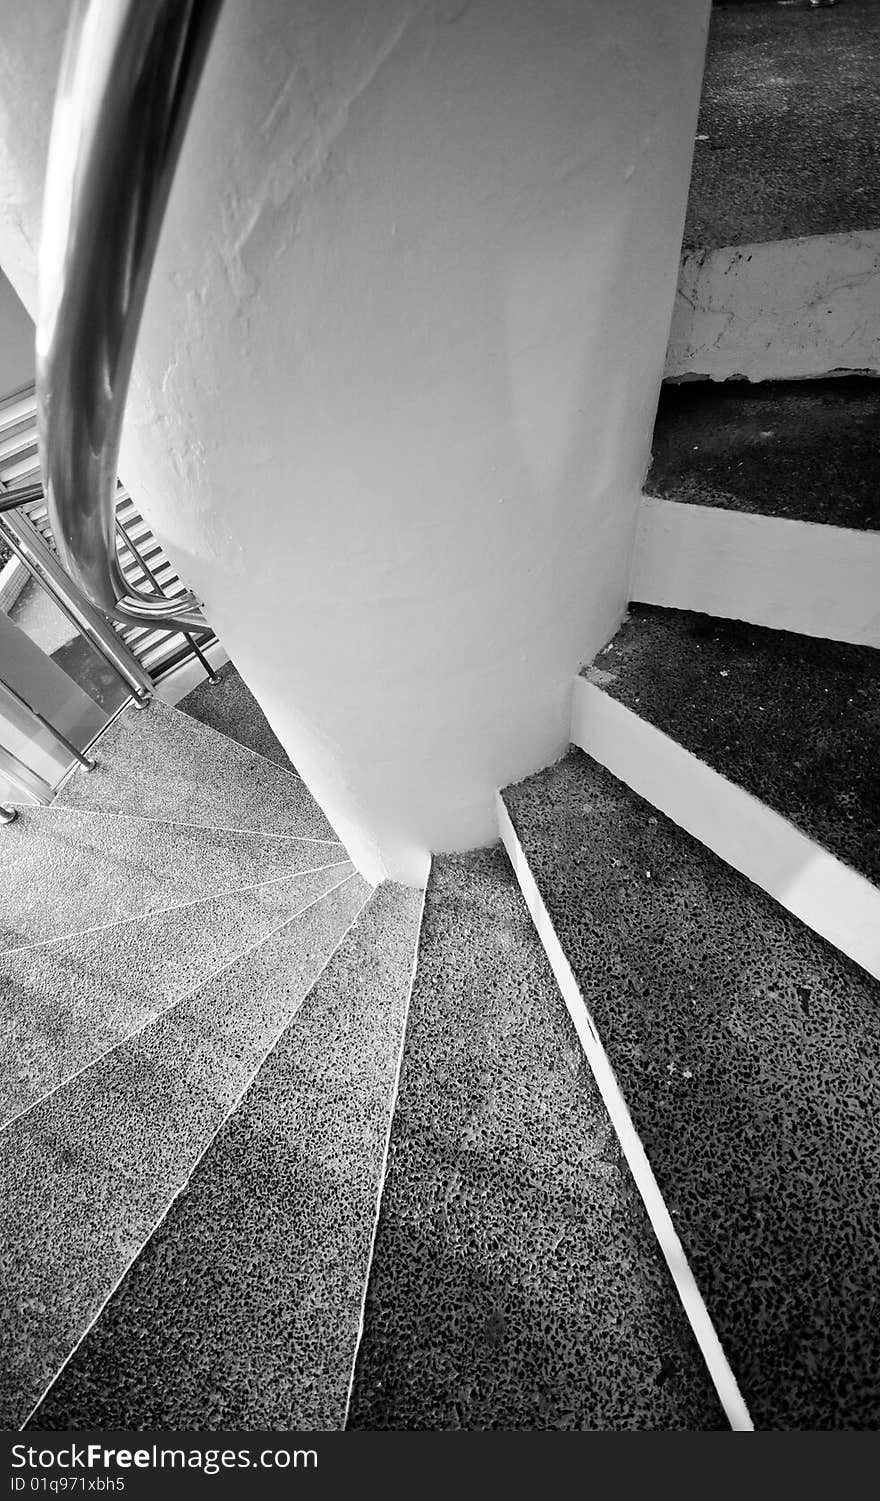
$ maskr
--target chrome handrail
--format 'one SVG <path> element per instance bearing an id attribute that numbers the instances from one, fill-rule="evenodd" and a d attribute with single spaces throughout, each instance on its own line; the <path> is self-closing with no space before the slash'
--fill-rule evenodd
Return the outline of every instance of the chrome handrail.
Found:
<path id="1" fill-rule="evenodd" d="M 116 556 L 115 505 L 119 444 L 134 351 L 156 247 L 183 138 L 222 0 L 74 0 L 60 75 L 50 143 L 39 266 L 36 384 L 40 460 L 50 520 L 62 562 L 90 601 L 114 620 L 187 631 L 209 629 L 191 592 L 169 601 L 162 593 L 131 588 Z"/>

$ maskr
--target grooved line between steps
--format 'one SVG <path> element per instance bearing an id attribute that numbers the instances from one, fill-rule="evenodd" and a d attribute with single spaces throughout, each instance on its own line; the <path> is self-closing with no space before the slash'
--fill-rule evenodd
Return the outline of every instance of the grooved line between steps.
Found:
<path id="1" fill-rule="evenodd" d="M 609 1059 L 554 928 L 500 792 L 495 793 L 501 837 L 525 901 L 563 997 L 642 1200 L 677 1293 L 727 1417 L 733 1431 L 754 1431 L 753 1421 L 693 1273 Z"/>
<path id="2" fill-rule="evenodd" d="M 165 907 L 147 909 L 143 912 L 130 914 L 103 924 L 98 924 L 81 929 L 70 930 L 66 933 L 27 944 L 0 950 L 0 959 L 65 942 L 136 922 L 145 921 L 177 911 L 182 911 L 202 903 L 242 894 L 293 879 L 297 876 L 317 873 L 324 870 L 351 863 L 347 858 L 329 862 L 323 865 L 284 872 L 274 877 L 237 887 L 231 887 L 209 892 L 184 902 L 172 903 Z"/>
<path id="3" fill-rule="evenodd" d="M 342 1431 L 347 1429 L 359 1354 L 364 1332 L 366 1304 L 375 1252 L 381 1206 L 387 1177 L 392 1132 L 398 1101 L 403 1060 L 413 991 L 418 969 L 430 870 L 430 862 L 422 898 L 407 997 L 402 1020 L 400 1042 L 391 1096 L 388 1123 L 377 1187 L 372 1231 L 364 1276 L 357 1329 L 343 1415 Z"/>
<path id="4" fill-rule="evenodd" d="M 240 741 L 161 698 L 156 696 L 146 708 L 146 712 L 153 711 L 157 719 L 167 714 L 184 720 L 190 725 L 199 727 L 197 733 L 200 738 L 205 738 L 205 731 L 210 744 L 210 737 L 215 736 L 219 739 L 235 747 L 239 752 L 255 757 L 276 771 L 304 786 L 302 776 L 291 767 L 285 767 Z M 135 709 L 133 703 L 123 704 L 111 724 L 127 710 L 137 714 L 145 711 Z M 102 736 L 110 726 L 108 723 L 91 744 L 97 744 Z M 70 771 L 77 770 L 75 765 Z"/>
<path id="5" fill-rule="evenodd" d="M 202 824 L 180 819 L 164 819 L 142 813 L 132 813 L 121 810 L 82 807 L 78 805 L 65 803 L 57 799 L 50 804 L 23 803 L 10 799 L 4 799 L 11 806 L 20 807 L 30 811 L 39 810 L 41 817 L 53 811 L 69 812 L 92 817 L 123 818 L 175 828 L 193 828 L 201 831 L 226 833 L 294 842 L 336 846 L 342 847 L 342 841 L 298 834 L 282 834 L 266 830 L 214 824 Z"/>
<path id="6" fill-rule="evenodd" d="M 322 900 L 336 891 L 358 872 L 352 871 L 350 875 L 310 900 L 260 937 L 206 975 L 170 1005 L 149 1017 L 139 1026 L 121 1036 L 109 1047 L 55 1085 L 45 1094 L 34 1100 L 14 1115 L 0 1123 L 0 1138 L 7 1127 L 21 1119 L 68 1085 L 142 1033 L 159 1019 L 167 1016 L 207 985 L 214 982 L 220 974 L 257 948 Z M 278 881 L 290 880 L 306 872 L 297 872 L 292 875 L 278 877 Z M 267 885 L 277 884 L 276 880 L 260 884 Z M 124 921 L 141 921 L 144 919 L 132 918 Z M 320 869 L 335 869 L 334 865 Z M 339 865 L 351 863 L 346 860 Z M 259 888 L 241 888 L 246 890 Z M 12 953 L 21 952 L 13 949 Z"/>
<path id="7" fill-rule="evenodd" d="M 265 1064 L 275 1051 L 279 1043 L 298 1013 L 303 1003 L 360 917 L 371 896 L 372 892 L 361 905 L 322 966 L 283 1025 L 191 1166 L 185 1178 L 171 1196 L 149 1233 L 131 1258 L 84 1330 L 23 1420 L 19 1430 L 23 1432 L 58 1379 L 104 1311 L 137 1260 L 164 1222 L 174 1204 L 188 1186 L 195 1171 L 227 1123 L 236 1112 Z M 302 913 L 297 913 L 259 941 L 243 951 L 239 958 L 259 947 Z M 335 891 L 357 876 L 356 871 L 344 880 L 331 890 Z M 328 890 L 318 901 L 330 895 Z M 317 905 L 314 901 L 307 906 Z"/>

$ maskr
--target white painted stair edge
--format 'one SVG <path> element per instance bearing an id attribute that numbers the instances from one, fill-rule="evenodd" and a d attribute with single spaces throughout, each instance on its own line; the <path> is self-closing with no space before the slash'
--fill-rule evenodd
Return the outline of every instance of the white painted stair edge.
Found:
<path id="1" fill-rule="evenodd" d="M 633 601 L 696 611 L 827 639 L 880 648 L 880 533 L 837 527 L 643 496 L 634 551 L 630 595 Z"/>
<path id="2" fill-rule="evenodd" d="M 735 1431 L 753 1431 L 753 1421 L 693 1273 L 671 1215 L 586 1002 L 564 952 L 500 792 L 495 795 L 499 831 L 524 898 L 624 1154 L 680 1300 L 731 1428 Z"/>
<path id="3" fill-rule="evenodd" d="M 816 377 L 834 373 L 863 372 L 880 373 L 880 228 L 688 252 L 682 259 L 665 369 L 666 379 L 701 376 L 717 380 L 744 378 L 752 381 Z"/>
<path id="4" fill-rule="evenodd" d="M 570 740 L 633 790 L 779 902 L 788 911 L 875 977 L 880 979 L 880 890 L 784 818 L 587 680 L 579 677 L 574 684 Z"/>

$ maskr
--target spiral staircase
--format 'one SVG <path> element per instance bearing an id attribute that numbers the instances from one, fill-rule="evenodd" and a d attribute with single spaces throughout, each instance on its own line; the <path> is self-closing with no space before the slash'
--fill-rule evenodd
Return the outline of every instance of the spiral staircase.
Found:
<path id="1" fill-rule="evenodd" d="M 880 708 L 877 389 L 865 327 L 852 331 L 860 354 L 812 314 L 797 323 L 804 361 L 844 360 L 834 380 L 795 379 L 782 366 L 793 345 L 789 309 L 748 382 L 736 380 L 754 354 L 753 288 L 740 283 L 708 383 L 669 382 L 662 393 L 633 569 L 632 604 L 616 635 L 572 685 L 571 749 L 561 761 L 498 795 L 498 845 L 434 858 L 425 892 L 361 879 L 232 665 L 172 705 L 126 706 L 98 738 L 94 770 L 74 766 L 47 807 L 24 802 L 0 837 L 1 1175 L 0 1419 L 6 1429 L 301 1430 L 808 1430 L 880 1428 L 880 1343 L 875 1272 L 880 1225 Z M 716 10 L 698 142 L 723 133 L 731 70 L 811 24 L 848 57 L 848 29 L 874 20 L 858 0 L 808 16 L 767 4 Z M 799 266 L 828 261 L 824 236 L 854 235 L 877 261 L 857 293 L 879 308 L 876 219 L 842 223 L 839 198 L 830 228 L 809 208 L 776 240 L 780 206 L 750 225 L 756 247 Z M 699 363 L 711 296 L 674 336 L 670 357 Z M 693 290 L 694 263 L 749 250 L 686 240 L 681 287 Z M 696 160 L 690 231 L 712 194 Z"/>

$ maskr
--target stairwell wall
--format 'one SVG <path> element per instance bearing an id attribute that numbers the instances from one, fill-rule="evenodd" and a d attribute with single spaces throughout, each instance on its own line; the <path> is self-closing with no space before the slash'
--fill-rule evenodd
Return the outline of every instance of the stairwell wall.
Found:
<path id="1" fill-rule="evenodd" d="M 0 271 L 0 399 L 32 383 L 34 376 L 34 325 L 7 278 Z"/>
<path id="2" fill-rule="evenodd" d="M 123 450 L 122 477 L 184 578 L 203 597 L 209 617 L 278 735 L 365 875 L 420 882 L 429 852 L 470 847 L 496 838 L 493 790 L 555 759 L 567 746 L 571 676 L 612 634 L 625 603 L 628 570 L 674 296 L 708 21 L 708 0 L 236 0 L 222 12 L 163 232 L 137 356 Z M 34 134 L 46 150 L 52 67 L 30 61 L 34 46 L 56 51 L 62 0 L 25 8 L 0 0 L 0 259 L 32 308 L 37 228 Z"/>

